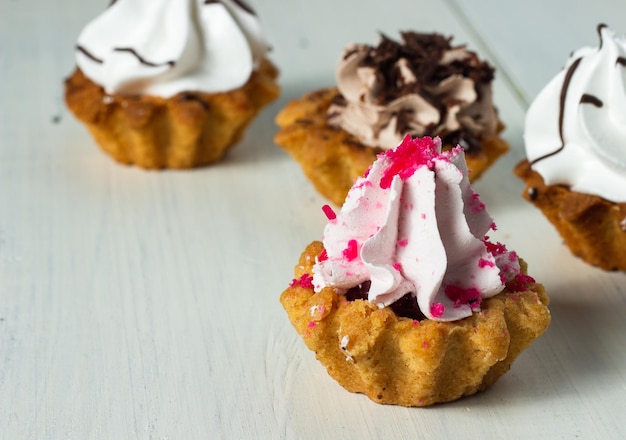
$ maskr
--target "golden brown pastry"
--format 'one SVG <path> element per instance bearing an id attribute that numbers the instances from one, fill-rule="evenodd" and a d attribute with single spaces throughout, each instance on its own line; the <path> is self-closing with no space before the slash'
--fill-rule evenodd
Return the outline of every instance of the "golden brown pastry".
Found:
<path id="1" fill-rule="evenodd" d="M 233 146 L 239 141 L 249 123 L 260 110 L 279 96 L 279 88 L 276 82 L 278 71 L 269 61 L 264 60 L 259 70 L 254 72 L 246 84 L 237 90 L 220 93 L 182 92 L 172 97 L 109 95 L 99 86 L 86 77 L 78 68 L 65 83 L 67 105 L 77 118 L 85 124 L 102 149 L 120 163 L 136 165 L 148 169 L 173 168 L 191 168 L 216 162 Z"/>
<path id="2" fill-rule="evenodd" d="M 615 203 L 594 195 L 572 191 L 566 185 L 546 185 L 540 174 L 532 170 L 527 160 L 519 163 L 513 172 L 525 182 L 524 198 L 540 210 L 553 225 L 573 254 L 590 264 L 606 270 L 615 270 L 626 271 L 626 203 Z"/>

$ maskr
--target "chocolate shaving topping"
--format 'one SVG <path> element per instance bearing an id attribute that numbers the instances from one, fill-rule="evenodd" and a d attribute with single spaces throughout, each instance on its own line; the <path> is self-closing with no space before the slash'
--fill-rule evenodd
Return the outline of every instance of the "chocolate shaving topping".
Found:
<path id="1" fill-rule="evenodd" d="M 626 58 L 622 57 L 618 57 L 616 60 L 616 65 L 618 64 L 622 66 L 626 67 Z"/>
<path id="2" fill-rule="evenodd" d="M 434 33 L 401 32 L 401 41 L 395 41 L 382 33 L 378 46 L 360 45 L 346 51 L 344 60 L 359 52 L 360 59 L 357 67 L 370 69 L 375 78 L 372 88 L 363 100 L 382 107 L 399 98 L 409 95 L 419 95 L 439 112 L 439 121 L 427 127 L 414 127 L 416 118 L 405 109 L 401 109 L 394 115 L 396 119 L 396 131 L 400 134 L 410 133 L 414 135 L 430 134 L 440 136 L 446 145 L 455 145 L 459 144 L 467 151 L 480 151 L 481 145 L 478 139 L 482 136 L 482 131 L 472 134 L 465 124 L 461 123 L 463 129 L 450 133 L 444 126 L 438 128 L 442 121 L 447 121 L 449 108 L 460 103 L 447 96 L 440 86 L 443 81 L 451 77 L 460 77 L 468 79 L 473 82 L 478 102 L 482 99 L 483 90 L 488 89 L 494 78 L 495 69 L 488 63 L 480 60 L 475 53 L 466 49 L 464 45 L 453 46 L 451 42 L 452 38 Z M 338 98 L 332 103 L 342 107 L 348 106 L 344 98 Z M 453 56 L 459 51 L 458 60 Z M 476 121 L 479 126 L 481 121 Z"/>
<path id="3" fill-rule="evenodd" d="M 382 105 L 408 93 L 416 93 L 421 95 L 431 103 L 437 106 L 437 100 L 427 91 L 434 88 L 443 80 L 453 75 L 460 75 L 474 81 L 476 85 L 490 83 L 494 77 L 494 68 L 484 61 L 480 61 L 474 52 L 467 51 L 467 56 L 462 59 L 453 61 L 447 64 L 438 64 L 445 53 L 453 49 L 464 48 L 464 46 L 451 46 L 452 37 L 445 37 L 439 34 L 408 32 L 402 32 L 402 42 L 397 42 L 382 34 L 381 41 L 377 47 L 364 46 L 368 51 L 359 66 L 375 68 L 381 87 L 373 92 L 376 103 Z M 403 57 L 407 62 L 407 66 L 417 80 L 407 83 L 402 82 L 402 74 L 396 62 Z"/>
<path id="4" fill-rule="evenodd" d="M 352 49 L 345 52 L 343 56 L 343 59 L 344 61 L 351 57 L 351 56 L 359 51 L 358 47 L 356 47 Z"/>
<path id="5" fill-rule="evenodd" d="M 341 106 L 345 106 L 347 103 L 347 102 L 344 96 L 340 94 L 336 94 L 333 98 L 332 97 L 331 104 L 333 104 Z"/>

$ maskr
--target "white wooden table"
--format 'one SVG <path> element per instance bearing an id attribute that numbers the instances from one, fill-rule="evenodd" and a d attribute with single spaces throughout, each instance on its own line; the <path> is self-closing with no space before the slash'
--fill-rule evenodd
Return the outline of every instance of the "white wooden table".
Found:
<path id="1" fill-rule="evenodd" d="M 109 2 L 0 0 L 0 439 L 288 439 L 593 438 L 626 438 L 626 274 L 601 272 L 572 257 L 543 216 L 521 198 L 522 184 L 510 172 L 523 155 L 522 127 L 525 108 L 542 86 L 560 69 L 570 51 L 582 45 L 597 45 L 596 24 L 604 21 L 620 33 L 626 32 L 626 1 L 596 0 L 583 7 L 572 1 L 424 0 L 342 1 L 258 0 L 252 3 L 263 20 L 273 59 L 281 69 L 282 97 L 256 120 L 239 146 L 219 165 L 185 172 L 148 172 L 119 165 L 100 152 L 86 131 L 64 107 L 62 81 L 73 68 L 74 42 L 82 26 Z M 423 410 L 380 405 L 343 390 L 328 375 L 292 329 L 277 299 L 292 277 L 292 268 L 306 244 L 320 237 L 325 219 L 319 208 L 325 202 L 303 176 L 298 165 L 273 144 L 273 116 L 288 101 L 309 90 L 333 84 L 336 61 L 347 42 L 376 43 L 378 30 L 397 38 L 397 30 L 439 31 L 467 44 L 498 67 L 495 96 L 513 150 L 476 184 L 499 228 L 498 237 L 523 256 L 551 296 L 552 326 L 492 389 L 473 397 Z"/>

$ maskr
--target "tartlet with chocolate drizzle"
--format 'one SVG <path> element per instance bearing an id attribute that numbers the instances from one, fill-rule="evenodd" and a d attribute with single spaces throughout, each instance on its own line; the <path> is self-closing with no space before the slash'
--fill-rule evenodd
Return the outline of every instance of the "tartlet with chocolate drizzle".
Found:
<path id="1" fill-rule="evenodd" d="M 118 162 L 150 169 L 173 168 L 191 168 L 216 162 L 241 139 L 249 123 L 267 105 L 278 97 L 280 90 L 277 82 L 278 70 L 266 57 L 266 47 L 255 12 L 241 0 L 233 2 L 214 1 L 198 2 L 151 2 L 143 0 L 127 0 L 111 3 L 107 9 L 87 25 L 79 37 L 76 47 L 77 68 L 65 82 L 65 100 L 72 113 L 85 124 L 101 148 Z M 156 28 L 150 20 L 158 20 L 166 23 Z"/>
<path id="2" fill-rule="evenodd" d="M 526 183 L 523 196 L 543 213 L 556 229 L 572 253 L 588 263 L 606 270 L 626 270 L 626 147 L 626 139 L 623 129 L 626 77 L 626 37 L 617 37 L 603 23 L 597 27 L 600 42 L 597 48 L 585 47 L 571 53 L 564 69 L 540 92 L 528 110 L 524 135 L 528 157 L 515 167 L 514 173 Z"/>

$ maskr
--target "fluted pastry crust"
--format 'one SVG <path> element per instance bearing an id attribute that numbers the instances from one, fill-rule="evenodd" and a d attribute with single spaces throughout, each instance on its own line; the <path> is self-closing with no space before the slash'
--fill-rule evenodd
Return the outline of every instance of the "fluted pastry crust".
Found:
<path id="1" fill-rule="evenodd" d="M 524 292 L 505 291 L 482 302 L 481 311 L 463 320 L 451 322 L 419 321 L 397 316 L 390 307 L 380 308 L 365 300 L 349 301 L 328 286 L 318 293 L 296 282 L 281 294 L 281 302 L 295 328 L 331 376 L 348 391 L 365 394 L 375 402 L 408 406 L 427 406 L 439 402 L 451 401 L 486 389 L 508 370 L 516 357 L 545 331 L 550 321 L 550 314 L 547 307 L 548 299 L 541 284 L 530 284 Z M 315 259 L 323 249 L 322 242 L 313 242 L 304 251 L 295 270 L 296 280 L 311 274 Z"/>
<path id="2" fill-rule="evenodd" d="M 531 169 L 528 159 L 515 166 L 514 173 L 524 181 L 526 185 L 523 197 L 541 210 L 557 230 L 572 253 L 588 263 L 606 270 L 617 270 L 626 271 L 626 203 L 615 203 L 594 195 L 576 192 L 563 185 L 546 185 L 540 174 Z"/>
<path id="3" fill-rule="evenodd" d="M 221 93 L 182 92 L 172 97 L 107 95 L 103 89 L 88 78 L 77 68 L 65 83 L 65 97 L 67 105 L 77 118 L 86 125 L 101 148 L 119 162 L 149 169 L 197 167 L 218 161 L 242 136 L 248 124 L 261 109 L 278 97 L 280 90 L 276 80 L 279 70 L 265 59 L 259 69 L 254 72 L 246 84 L 238 89 Z"/>

